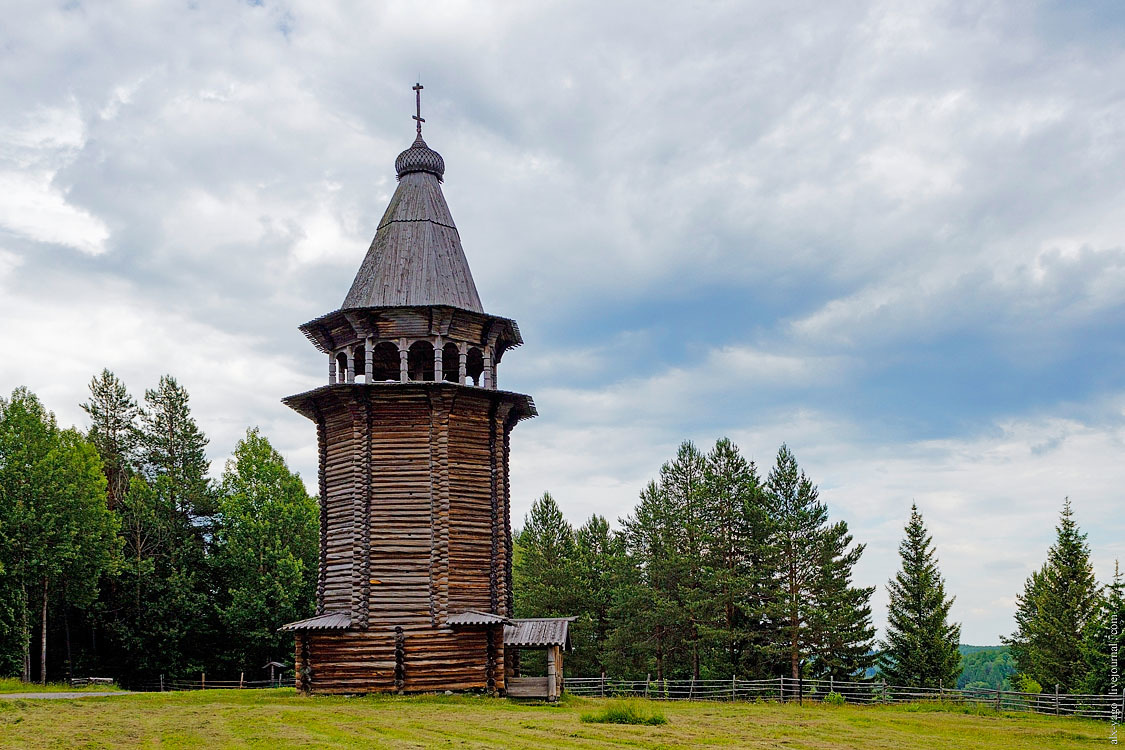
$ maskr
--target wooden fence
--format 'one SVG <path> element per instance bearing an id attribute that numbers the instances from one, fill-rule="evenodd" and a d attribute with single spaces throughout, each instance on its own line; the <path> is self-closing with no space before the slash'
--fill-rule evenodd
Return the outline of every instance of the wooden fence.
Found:
<path id="1" fill-rule="evenodd" d="M 202 673 L 197 679 L 166 679 L 162 677 L 157 681 L 147 682 L 128 686 L 130 690 L 141 692 L 163 692 L 197 690 L 214 689 L 265 689 L 269 688 L 294 687 L 295 683 L 293 677 L 258 680 L 214 680 Z"/>
<path id="2" fill-rule="evenodd" d="M 600 697 L 641 697 L 660 700 L 683 700 L 821 702 L 834 692 L 844 702 L 854 704 L 884 704 L 929 701 L 980 705 L 1002 711 L 1027 711 L 1041 714 L 1077 716 L 1120 721 L 1125 709 L 1122 696 L 1104 695 L 1080 695 L 1054 692 L 1037 694 L 985 689 L 921 688 L 889 685 L 882 681 L 803 680 L 786 677 L 759 680 L 721 679 L 697 680 L 624 680 L 604 677 L 565 679 L 565 690 L 573 695 Z"/>

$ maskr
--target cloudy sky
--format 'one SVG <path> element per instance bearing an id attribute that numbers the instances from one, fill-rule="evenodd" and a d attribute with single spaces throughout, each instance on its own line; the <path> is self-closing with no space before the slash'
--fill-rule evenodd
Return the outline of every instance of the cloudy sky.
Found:
<path id="1" fill-rule="evenodd" d="M 411 83 L 423 79 L 427 140 L 447 161 L 445 190 L 487 311 L 519 320 L 527 344 L 504 358 L 499 383 L 534 396 L 542 416 L 517 428 L 513 441 L 514 517 L 548 489 L 575 523 L 596 512 L 618 519 L 684 438 L 706 447 L 727 434 L 766 471 L 780 443 L 788 442 L 832 509 L 868 547 L 856 578 L 875 586 L 878 622 L 910 502 L 917 501 L 935 538 L 966 643 L 993 643 L 1012 630 L 1013 597 L 1044 558 L 1063 497 L 1070 495 L 1103 580 L 1125 553 L 1125 169 L 1125 16 L 1116 2 L 571 3 L 451 2 L 55 2 L 6 0 L 0 48 L 0 393 L 27 384 L 67 423 L 86 424 L 79 407 L 92 374 L 109 366 L 140 396 L 166 372 L 187 385 L 217 473 L 246 426 L 259 425 L 310 484 L 315 478 L 314 429 L 278 399 L 324 383 L 326 365 L 295 326 L 340 306 L 394 186 L 393 159 L 413 138 Z"/>

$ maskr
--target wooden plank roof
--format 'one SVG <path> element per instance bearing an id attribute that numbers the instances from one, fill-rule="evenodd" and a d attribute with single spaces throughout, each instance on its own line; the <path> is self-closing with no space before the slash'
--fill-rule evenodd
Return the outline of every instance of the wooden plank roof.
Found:
<path id="1" fill-rule="evenodd" d="M 505 624 L 513 622 L 507 618 L 500 615 L 474 610 L 466 610 L 447 619 L 446 624 L 452 626 L 483 626 Z"/>
<path id="2" fill-rule="evenodd" d="M 576 617 L 562 617 L 560 618 L 536 618 L 512 620 L 510 625 L 506 625 L 504 631 L 504 641 L 506 646 L 530 648 L 554 646 L 560 646 L 570 649 L 569 630 L 569 624 Z"/>
<path id="3" fill-rule="evenodd" d="M 425 171 L 403 173 L 378 228 L 375 237 L 344 301 L 342 309 L 388 306 L 446 305 L 476 312 L 484 311 L 462 247 L 457 230 L 441 190 L 438 175 Z"/>
<path id="4" fill-rule="evenodd" d="M 349 628 L 351 624 L 351 617 L 349 612 L 332 612 L 287 624 L 279 628 L 279 632 L 309 630 L 341 630 Z"/>
<path id="5" fill-rule="evenodd" d="M 369 396 L 393 393 L 406 393 L 431 389 L 455 389 L 468 390 L 478 395 L 511 403 L 520 421 L 538 416 L 534 402 L 530 396 L 502 390 L 494 390 L 476 386 L 462 386 L 448 381 L 410 381 L 404 382 L 393 381 L 369 384 L 351 383 L 341 383 L 325 385 L 299 394 L 295 394 L 282 399 L 283 403 L 309 419 L 316 420 L 317 399 L 334 396 L 346 403 L 355 391 L 367 390 Z"/>

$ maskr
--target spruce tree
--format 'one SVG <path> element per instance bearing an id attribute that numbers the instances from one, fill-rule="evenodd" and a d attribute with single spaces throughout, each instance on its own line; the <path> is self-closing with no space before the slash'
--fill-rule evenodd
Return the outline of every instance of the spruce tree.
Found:
<path id="1" fill-rule="evenodd" d="M 534 502 L 515 540 L 520 550 L 519 561 L 514 561 L 513 569 L 516 617 L 538 617 L 569 616 L 574 605 L 576 589 L 576 555 L 573 529 L 563 516 L 554 498 L 547 492 Z"/>
<path id="2" fill-rule="evenodd" d="M 1121 685 L 1114 686 L 1111 677 L 1114 655 L 1120 660 L 1125 654 L 1125 579 L 1117 561 L 1112 583 L 1107 586 L 1103 600 L 1085 641 L 1083 650 L 1085 673 L 1081 689 L 1082 693 L 1104 695 L 1115 691 L 1118 696 L 1122 695 Z"/>
<path id="3" fill-rule="evenodd" d="M 569 616 L 577 613 L 578 591 L 574 533 L 550 493 L 545 493 L 542 497 L 534 501 L 521 529 L 514 537 L 513 575 L 515 617 L 546 617 Z M 520 669 L 526 673 L 545 673 L 546 666 L 545 653 L 536 651 L 520 656 Z"/>
<path id="4" fill-rule="evenodd" d="M 608 635 L 614 624 L 612 616 L 613 595 L 624 554 L 622 539 L 610 529 L 608 522 L 604 517 L 595 514 L 575 532 L 575 608 L 566 614 L 580 617 L 572 626 L 572 641 L 575 649 L 570 661 L 574 675 L 597 674 L 607 671 L 608 655 L 606 651 Z"/>
<path id="5" fill-rule="evenodd" d="M 914 687 L 953 687 L 960 672 L 960 656 L 959 652 L 960 624 L 949 622 L 949 612 L 955 598 L 947 596 L 932 541 L 916 505 L 912 505 L 910 519 L 905 528 L 905 536 L 899 547 L 901 568 L 887 586 L 889 599 L 887 631 L 882 642 L 878 662 L 880 672 L 890 684 Z"/>
<path id="6" fill-rule="evenodd" d="M 813 588 L 809 627 L 811 645 L 810 675 L 817 678 L 854 679 L 862 677 L 875 660 L 872 651 L 875 636 L 870 601 L 875 587 L 857 587 L 852 584 L 852 572 L 866 545 L 852 545 L 853 539 L 845 522 L 839 521 L 822 530 L 820 551 L 820 573 Z"/>
<path id="7" fill-rule="evenodd" d="M 1061 690 L 1069 692 L 1078 689 L 1086 676 L 1083 648 L 1088 639 L 1100 605 L 1100 593 L 1090 561 L 1090 551 L 1084 535 L 1074 521 L 1072 505 L 1066 498 L 1056 531 L 1056 541 L 1049 550 L 1047 562 L 1039 573 L 1029 578 L 1023 593 L 1017 600 L 1017 630 L 1011 637 L 1003 640 L 1011 646 L 1013 656 L 1021 673 L 1045 687 L 1059 685 Z"/>
<path id="8" fill-rule="evenodd" d="M 685 676 L 680 660 L 684 652 L 684 613 L 679 601 L 683 564 L 680 556 L 678 518 L 668 496 L 654 480 L 642 490 L 634 513 L 622 521 L 628 556 L 628 563 L 621 588 L 616 592 L 614 612 L 617 625 L 611 639 L 614 650 L 635 669 L 653 674 L 657 680 Z"/>

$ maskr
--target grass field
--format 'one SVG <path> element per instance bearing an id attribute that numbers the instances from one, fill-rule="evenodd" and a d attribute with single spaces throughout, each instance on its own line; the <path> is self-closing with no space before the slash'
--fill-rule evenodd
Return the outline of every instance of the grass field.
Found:
<path id="1" fill-rule="evenodd" d="M 297 697 L 291 689 L 147 694 L 117 697 L 52 700 L 0 700 L 0 748 L 489 748 L 774 748 L 924 749 L 975 748 L 995 750 L 1034 748 L 1086 748 L 1108 744 L 1110 724 L 1079 719 L 957 710 L 953 707 L 784 705 L 740 703 L 660 703 L 667 725 L 651 726 L 582 723 L 581 715 L 605 706 L 606 700 L 569 698 L 557 706 L 524 704 L 472 696 L 378 697 Z"/>
<path id="2" fill-rule="evenodd" d="M 73 692 L 103 692 L 120 690 L 117 686 L 105 685 L 98 685 L 75 688 L 63 683 L 50 683 L 43 685 L 36 683 L 25 683 L 15 678 L 0 678 L 0 694 L 13 693 Z"/>

